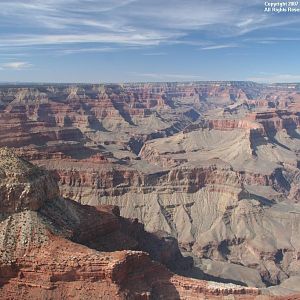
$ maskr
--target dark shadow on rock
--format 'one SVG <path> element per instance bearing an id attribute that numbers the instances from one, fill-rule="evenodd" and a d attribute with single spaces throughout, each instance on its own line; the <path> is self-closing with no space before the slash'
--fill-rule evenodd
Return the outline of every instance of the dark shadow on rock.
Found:
<path id="1" fill-rule="evenodd" d="M 90 121 L 90 128 L 97 131 L 106 132 L 110 132 L 110 131 L 106 129 L 98 119 L 94 118 Z"/>
<path id="2" fill-rule="evenodd" d="M 250 193 L 249 194 L 249 198 L 256 200 L 262 204 L 264 206 L 270 207 L 276 203 L 274 200 L 271 200 L 262 196 L 256 194 Z"/>
<path id="3" fill-rule="evenodd" d="M 129 125 L 136 126 L 133 121 L 130 114 L 124 109 L 124 104 L 120 103 L 116 103 L 116 102 L 112 100 L 113 101 L 111 101 L 114 107 L 119 113 L 122 117 Z"/>
<path id="4" fill-rule="evenodd" d="M 68 238 L 74 242 L 81 244 L 98 251 L 111 252 L 122 250 L 139 250 L 149 253 L 149 257 L 134 264 L 125 281 L 120 282 L 122 289 L 129 297 L 125 299 L 135 299 L 134 295 L 142 293 L 149 293 L 149 299 L 163 299 L 162 296 L 167 297 L 172 296 L 172 299 L 180 299 L 179 295 L 175 287 L 171 281 L 172 274 L 167 268 L 174 270 L 178 268 L 192 268 L 192 259 L 184 258 L 181 254 L 176 239 L 170 237 L 163 233 L 160 233 L 156 235 L 146 232 L 143 225 L 136 220 L 121 218 L 118 206 L 103 205 L 98 207 L 86 205 L 82 205 L 72 200 L 66 199 L 58 199 L 46 204 L 39 212 L 43 217 L 45 222 L 49 223 L 60 232 L 68 233 Z M 157 268 L 160 274 L 153 274 Z M 137 277 L 134 274 L 143 274 Z M 125 269 L 129 267 L 125 265 L 123 266 Z M 163 292 L 160 286 L 164 287 Z"/>
<path id="5" fill-rule="evenodd" d="M 131 137 L 128 143 L 128 146 L 133 153 L 137 155 L 141 152 L 140 151 L 142 148 L 144 144 L 144 141 L 142 137 L 136 137 L 138 138 L 132 137 Z"/>
<path id="6" fill-rule="evenodd" d="M 193 267 L 193 259 L 190 257 L 184 257 L 181 253 L 176 239 L 163 231 L 152 233 L 145 231 L 143 224 L 136 219 L 128 219 L 120 217 L 120 223 L 121 225 L 120 230 L 126 235 L 132 238 L 137 241 L 137 245 L 135 250 L 140 250 L 149 253 L 152 260 L 156 261 L 161 263 L 174 272 L 178 274 L 182 274 Z"/>
<path id="7" fill-rule="evenodd" d="M 290 151 L 291 149 L 285 145 L 281 143 L 276 139 L 276 135 L 277 131 L 275 130 L 271 130 L 267 132 L 269 140 L 272 144 L 279 146 L 285 149 Z"/>
<path id="8" fill-rule="evenodd" d="M 77 159 L 79 160 L 83 159 L 87 159 L 94 155 L 99 154 L 97 153 L 101 154 L 99 145 L 98 148 L 99 149 L 94 149 L 83 146 L 80 148 L 76 148 L 68 150 L 62 151 L 65 155 L 69 156 L 73 159 Z M 104 150 L 106 149 L 104 147 L 100 147 Z"/>
<path id="9" fill-rule="evenodd" d="M 295 126 L 292 127 L 290 128 L 291 127 L 287 128 L 287 132 L 290 137 L 294 139 L 300 139 L 300 134 L 296 131 L 297 127 Z"/>
<path id="10" fill-rule="evenodd" d="M 218 277 L 204 273 L 204 278 L 202 279 L 209 281 L 213 281 L 223 283 L 230 283 L 239 285 L 244 286 L 248 286 L 247 284 L 241 281 L 231 279 L 227 279 L 219 277 Z"/>

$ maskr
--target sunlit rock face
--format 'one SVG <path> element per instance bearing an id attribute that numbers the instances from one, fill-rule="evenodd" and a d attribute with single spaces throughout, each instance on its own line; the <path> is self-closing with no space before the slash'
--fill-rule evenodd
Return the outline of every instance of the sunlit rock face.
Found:
<path id="1" fill-rule="evenodd" d="M 60 194 L 81 203 L 96 206 L 102 204 L 119 205 L 121 216 L 138 219 L 148 232 L 163 231 L 177 240 L 184 255 L 193 256 L 196 266 L 209 276 L 257 287 L 282 284 L 288 279 L 290 287 L 300 273 L 299 256 L 299 209 L 300 98 L 299 85 L 264 85 L 248 82 L 192 82 L 188 83 L 156 83 L 113 85 L 67 85 L 15 87 L 0 87 L 0 145 L 14 148 L 19 155 L 50 170 L 59 181 Z"/>
<path id="2" fill-rule="evenodd" d="M 51 176 L 34 166 L 30 163 L 15 156 L 13 152 L 7 148 L 0 148 L 0 176 L 1 180 L 0 187 L 0 207 L 2 213 L 10 213 L 28 210 L 36 211 L 42 207 L 45 202 L 59 197 L 59 189 L 57 184 Z"/>
<path id="3" fill-rule="evenodd" d="M 58 186 L 50 174 L 17 157 L 11 150 L 0 148 L 0 166 L 2 185 L 6 184 L 9 192 L 0 194 L 1 205 L 0 210 L 0 299 L 133 299 L 196 299 L 210 297 L 222 299 L 226 296 L 235 295 L 239 299 L 246 295 L 251 299 L 255 299 L 262 293 L 257 289 L 233 285 L 220 284 L 182 277 L 169 271 L 162 263 L 172 267 L 187 269 L 191 268 L 191 262 L 181 256 L 176 241 L 170 237 L 165 238 L 162 234 L 152 234 L 144 231 L 143 225 L 134 220 L 120 218 L 118 207 L 105 205 L 95 207 L 79 204 L 71 200 L 60 198 L 58 191 Z M 149 252 L 136 251 L 140 249 Z"/>

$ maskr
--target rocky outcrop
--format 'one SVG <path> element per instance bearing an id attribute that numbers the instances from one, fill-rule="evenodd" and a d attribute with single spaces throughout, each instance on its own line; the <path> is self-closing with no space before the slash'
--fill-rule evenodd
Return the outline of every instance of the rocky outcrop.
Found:
<path id="1" fill-rule="evenodd" d="M 94 179 L 84 180 L 79 176 L 87 173 L 67 171 L 69 173 L 57 174 L 63 179 L 61 187 L 63 194 L 82 202 L 95 205 L 99 203 L 118 204 L 121 208 L 122 215 L 139 218 L 145 224 L 148 231 L 164 230 L 177 238 L 181 247 L 199 258 L 222 262 L 230 262 L 233 266 L 241 265 L 248 269 L 248 278 L 244 279 L 247 284 L 258 282 L 256 278 L 260 278 L 259 286 L 277 284 L 297 273 L 298 259 L 299 245 L 294 242 L 296 232 L 291 228 L 296 228 L 299 221 L 298 207 L 285 203 L 288 196 L 297 197 L 297 174 L 291 176 L 292 170 L 297 171 L 297 155 L 291 150 L 286 149 L 284 144 L 274 147 L 275 143 L 269 135 L 242 128 L 227 131 L 204 128 L 196 130 L 191 130 L 173 137 L 146 142 L 140 153 L 142 159 L 161 168 L 158 172 L 144 174 L 131 169 L 115 169 L 108 171 L 105 167 L 93 173 Z M 229 267 L 229 272 L 221 276 L 233 278 Z M 272 224 L 275 219 L 277 223 L 269 228 L 262 224 Z M 287 242 L 281 232 L 288 232 Z M 256 269 L 257 273 L 251 277 L 251 269 Z M 218 275 L 212 267 L 211 276 Z M 281 220 L 277 219 L 281 210 Z M 58 170 L 57 166 L 51 166 Z M 198 266 L 203 267 L 202 262 Z"/>
<path id="2" fill-rule="evenodd" d="M 284 110 L 276 110 L 274 111 L 263 112 L 257 113 L 253 113 L 248 115 L 247 118 L 255 121 L 263 126 L 264 130 L 266 133 L 279 131 L 283 129 L 288 130 L 288 131 L 293 130 L 300 126 L 300 115 L 292 111 Z"/>
<path id="3" fill-rule="evenodd" d="M 90 189 L 100 197 L 105 196 L 115 196 L 122 195 L 128 192 L 139 192 L 143 194 L 149 194 L 153 192 L 178 192 L 193 193 L 208 185 L 223 186 L 220 192 L 236 194 L 234 188 L 240 188 L 242 184 L 270 186 L 276 186 L 279 190 L 284 188 L 281 181 L 281 171 L 277 169 L 272 173 L 268 175 L 264 175 L 257 173 L 246 172 L 219 168 L 217 166 L 193 168 L 182 168 L 178 167 L 171 170 L 148 174 L 143 174 L 133 170 L 107 170 L 104 166 L 93 172 L 92 166 L 83 171 L 79 171 L 67 170 L 69 164 L 65 164 L 68 165 L 61 170 L 54 169 L 61 182 L 61 189 L 65 196 L 72 196 L 78 200 L 82 198 L 86 189 Z M 174 160 L 170 159 L 162 162 L 164 165 L 178 162 Z M 76 166 L 76 162 L 74 162 L 73 166 Z M 46 166 L 51 170 L 51 166 Z M 78 170 L 81 164 L 78 164 Z M 158 160 L 153 159 L 156 163 Z"/>
<path id="4" fill-rule="evenodd" d="M 0 176 L 1 180 L 0 189 L 0 209 L 2 213 L 16 213 L 25 210 L 31 210 L 35 211 L 41 208 L 46 200 L 57 198 L 59 194 L 58 186 L 52 177 L 47 174 L 43 174 L 41 170 L 27 162 L 15 157 L 10 150 L 6 148 L 2 148 L 0 151 Z"/>
<path id="5" fill-rule="evenodd" d="M 193 83 L 136 83 L 120 85 L 62 85 L 0 88 L 0 144 L 12 147 L 23 157 L 52 171 L 59 181 L 62 195 L 82 203 L 96 206 L 103 204 L 119 206 L 121 215 L 144 222 L 146 231 L 155 234 L 145 240 L 145 232 L 132 229 L 141 226 L 132 221 L 123 223 L 123 236 L 134 234 L 134 239 L 128 239 L 129 247 L 150 252 L 151 258 L 162 261 L 170 267 L 168 253 L 177 258 L 177 239 L 182 252 L 189 256 L 193 256 L 197 266 L 187 275 L 198 277 L 205 272 L 207 277 L 225 281 L 262 287 L 281 283 L 298 274 L 298 246 L 295 235 L 298 229 L 299 167 L 299 93 L 297 85 L 262 85 L 249 82 L 197 82 Z M 89 242 L 88 247 L 110 251 L 117 248 L 104 239 L 102 244 L 98 241 Z M 95 230 L 83 230 L 82 235 L 90 241 L 103 226 L 102 222 L 95 222 Z M 72 231 L 82 232 L 73 218 L 74 228 L 65 220 L 61 226 L 66 226 L 73 242 L 82 243 L 72 235 Z M 65 208 L 58 205 L 58 201 L 51 201 L 52 208 L 57 213 Z M 115 228 L 118 224 L 113 217 L 109 222 L 111 228 Z M 149 249 L 143 248 L 148 240 L 154 243 Z M 83 220 L 81 215 L 82 222 L 90 229 L 89 220 Z M 90 210 L 81 209 L 86 215 Z"/>
<path id="6" fill-rule="evenodd" d="M 124 249 L 138 247 L 144 238 L 143 248 L 156 247 L 156 251 L 163 249 L 148 232 L 148 237 L 143 237 L 144 232 L 142 227 L 136 228 L 134 224 L 120 217 L 117 207 L 104 206 L 98 207 L 83 206 L 73 201 L 60 198 L 57 193 L 57 185 L 53 184 L 53 178 L 49 181 L 44 181 L 49 175 L 44 171 L 19 158 L 8 149 L 0 149 L 1 160 L 0 169 L 3 182 L 10 184 L 16 181 L 16 186 L 11 190 L 19 190 L 24 197 L 1 194 L 1 203 L 13 202 L 18 209 L 13 211 L 2 206 L 0 212 L 1 221 L 0 226 L 0 280 L 1 288 L 0 293 L 1 299 L 41 299 L 46 298 L 63 299 L 102 299 L 198 299 L 202 297 L 212 297 L 220 300 L 223 296 L 234 294 L 237 300 L 245 295 L 251 299 L 255 299 L 261 292 L 257 289 L 230 285 L 217 287 L 205 281 L 188 279 L 174 274 L 159 263 L 151 260 L 148 254 L 144 252 Z M 159 255 L 165 263 L 170 263 L 172 252 L 176 254 L 176 264 L 182 260 L 180 252 L 169 251 L 169 246 L 167 252 Z M 36 197 L 37 192 L 43 197 L 43 202 L 37 202 Z M 45 191 L 45 186 L 54 190 Z M 37 184 L 38 177 L 43 184 Z M 164 240 L 158 239 L 162 245 Z M 28 194 L 28 189 L 34 192 Z"/>

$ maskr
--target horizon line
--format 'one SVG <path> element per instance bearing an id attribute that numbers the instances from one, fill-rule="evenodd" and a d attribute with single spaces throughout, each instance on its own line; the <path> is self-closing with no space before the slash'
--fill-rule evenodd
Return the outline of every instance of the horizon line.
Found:
<path id="1" fill-rule="evenodd" d="M 268 85 L 285 84 L 283 85 L 294 84 L 300 84 L 300 82 L 262 82 L 250 80 L 184 80 L 182 81 L 129 81 L 107 82 L 84 82 L 80 81 L 76 82 L 66 82 L 44 81 L 0 81 L 0 85 L 43 85 L 47 84 L 62 85 L 70 85 L 74 84 L 85 85 L 90 85 L 103 84 L 108 85 L 113 84 L 111 85 L 129 84 L 140 83 L 138 84 L 145 83 L 181 83 L 235 83 L 240 82 L 251 83 Z"/>

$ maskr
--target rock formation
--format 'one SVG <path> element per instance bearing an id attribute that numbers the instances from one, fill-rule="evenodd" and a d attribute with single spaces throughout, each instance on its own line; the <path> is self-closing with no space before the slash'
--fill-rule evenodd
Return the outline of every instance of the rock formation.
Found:
<path id="1" fill-rule="evenodd" d="M 0 145 L 12 147 L 22 157 L 51 171 L 58 180 L 61 194 L 82 204 L 97 205 L 119 205 L 121 216 L 136 219 L 145 224 L 145 229 L 150 233 L 159 232 L 166 248 L 167 237 L 171 236 L 178 241 L 182 255 L 193 257 L 196 266 L 184 274 L 198 278 L 202 277 L 263 288 L 278 294 L 297 292 L 296 278 L 300 275 L 299 217 L 300 213 L 299 163 L 300 143 L 300 85 L 292 84 L 263 85 L 250 82 L 194 82 L 190 83 L 136 83 L 120 85 L 77 85 L 1 86 L 0 91 Z M 152 250 L 151 258 L 160 260 L 165 256 Z M 143 238 L 139 238 L 140 249 L 149 252 L 144 246 Z M 26 207 L 26 194 L 23 203 L 20 208 Z M 163 261 L 169 268 L 173 265 Z M 16 204 L 10 204 L 13 211 Z"/>
<path id="2" fill-rule="evenodd" d="M 94 207 L 81 205 L 71 200 L 60 198 L 57 185 L 48 173 L 17 157 L 13 152 L 5 148 L 0 150 L 1 164 L 1 184 L 11 191 L 15 191 L 21 194 L 1 193 L 0 252 L 0 299 L 166 299 L 200 299 L 206 297 L 213 299 L 221 299 L 227 295 L 233 295 L 234 299 L 256 299 L 261 292 L 257 289 L 221 284 L 186 278 L 174 274 L 161 264 L 150 259 L 151 254 L 156 246 L 156 253 L 164 248 L 157 248 L 156 240 L 152 238 L 137 223 L 121 218 L 117 207 L 109 206 Z M 183 259 L 177 251 L 168 251 L 160 254 L 160 259 L 167 263 L 176 257 L 176 263 Z M 138 248 L 145 237 L 148 241 L 143 243 L 143 248 L 152 247 L 150 255 L 142 251 L 130 250 Z M 269 299 L 266 294 L 262 299 Z M 37 195 L 43 196 L 37 199 Z"/>

